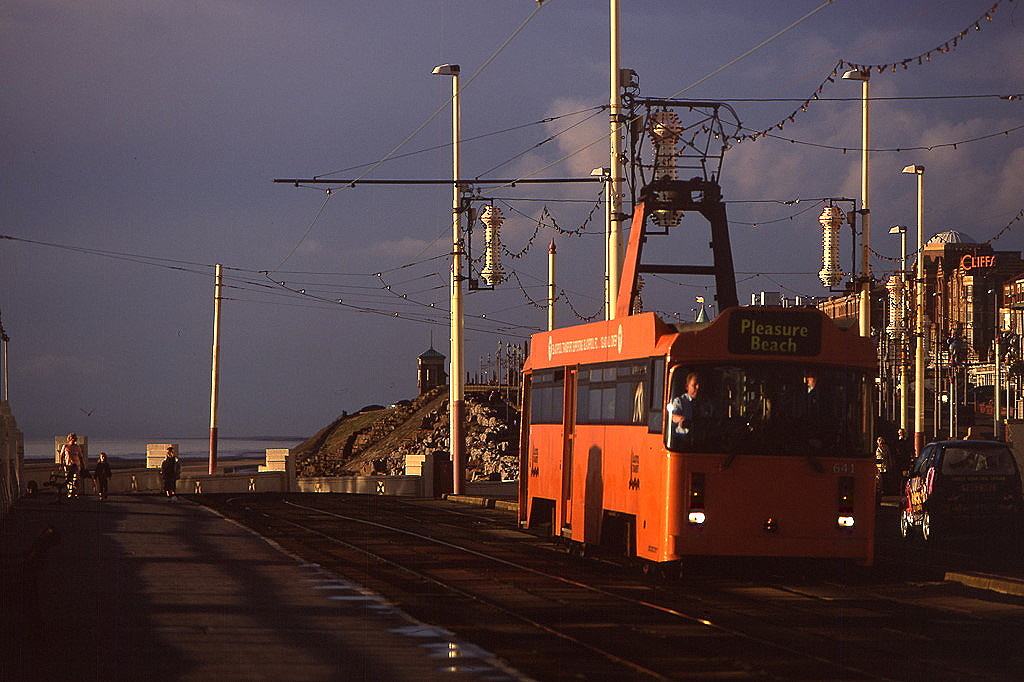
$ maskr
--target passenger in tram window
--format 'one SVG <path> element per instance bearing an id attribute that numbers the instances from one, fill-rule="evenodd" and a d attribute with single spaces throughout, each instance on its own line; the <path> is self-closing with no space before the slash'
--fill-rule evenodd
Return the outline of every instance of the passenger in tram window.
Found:
<path id="1" fill-rule="evenodd" d="M 804 382 L 806 389 L 804 393 L 801 397 L 801 416 L 808 418 L 816 418 L 820 416 L 822 412 L 823 402 L 822 392 L 818 387 L 818 379 L 816 374 L 812 371 L 806 371 L 804 378 Z"/>

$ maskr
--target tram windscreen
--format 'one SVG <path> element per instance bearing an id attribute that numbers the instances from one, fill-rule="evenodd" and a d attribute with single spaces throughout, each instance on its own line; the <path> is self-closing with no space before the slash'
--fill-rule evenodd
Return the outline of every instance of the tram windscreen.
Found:
<path id="1" fill-rule="evenodd" d="M 666 443 L 670 450 L 682 452 L 708 452 L 737 454 L 822 456 L 827 457 L 868 457 L 871 453 L 869 428 L 870 410 L 870 385 L 864 372 L 841 368 L 752 364 L 677 366 L 673 372 L 666 410 Z"/>

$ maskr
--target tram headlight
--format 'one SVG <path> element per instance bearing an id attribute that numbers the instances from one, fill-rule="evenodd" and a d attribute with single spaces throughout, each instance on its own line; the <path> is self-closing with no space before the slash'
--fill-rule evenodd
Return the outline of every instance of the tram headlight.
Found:
<path id="1" fill-rule="evenodd" d="M 842 529 L 851 529 L 855 524 L 855 520 L 853 515 L 854 507 L 854 501 L 855 479 L 851 476 L 842 476 L 838 478 L 837 501 L 837 526 Z"/>
<path id="2" fill-rule="evenodd" d="M 690 484 L 688 504 L 689 509 L 688 518 L 688 522 L 692 525 L 703 525 L 706 519 L 705 508 L 705 490 L 706 478 L 705 473 L 699 472 L 692 472 L 690 476 Z"/>

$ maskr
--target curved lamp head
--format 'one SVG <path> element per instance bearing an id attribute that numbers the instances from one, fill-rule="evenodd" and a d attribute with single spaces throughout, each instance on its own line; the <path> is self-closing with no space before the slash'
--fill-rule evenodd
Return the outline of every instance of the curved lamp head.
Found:
<path id="1" fill-rule="evenodd" d="M 917 174 L 919 175 L 925 173 L 925 167 L 922 165 L 909 165 L 904 167 L 901 172 L 907 174 Z"/>
<path id="2" fill-rule="evenodd" d="M 435 67 L 432 71 L 432 75 L 437 75 L 458 76 L 460 72 L 460 66 L 457 64 L 443 64 Z"/>

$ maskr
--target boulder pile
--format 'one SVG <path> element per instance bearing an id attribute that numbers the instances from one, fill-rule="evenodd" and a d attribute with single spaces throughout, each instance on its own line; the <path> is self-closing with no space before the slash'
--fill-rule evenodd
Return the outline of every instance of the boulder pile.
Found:
<path id="1" fill-rule="evenodd" d="M 368 413 L 344 416 L 295 450 L 299 477 L 350 475 L 403 475 L 407 455 L 447 454 L 449 450 L 449 423 L 447 393 L 435 391 L 408 404 Z M 467 393 L 463 405 L 464 409 L 468 480 L 513 480 L 518 478 L 519 412 L 517 407 L 498 390 L 485 393 Z"/>

